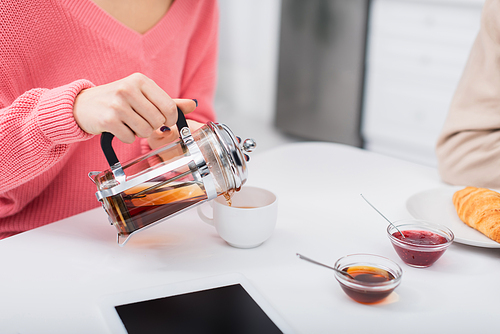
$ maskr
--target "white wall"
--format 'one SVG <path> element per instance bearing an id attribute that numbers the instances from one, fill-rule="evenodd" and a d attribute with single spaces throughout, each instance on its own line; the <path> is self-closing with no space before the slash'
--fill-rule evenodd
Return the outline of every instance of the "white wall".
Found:
<path id="1" fill-rule="evenodd" d="M 478 29 L 481 7 L 484 0 L 373 0 L 369 34 L 369 41 L 362 130 L 367 149 L 432 166 L 436 165 L 434 145 L 447 113 L 448 106 Z M 275 110 L 281 0 L 219 0 L 220 12 L 220 41 L 218 86 L 215 105 L 220 121 L 225 122 L 238 135 L 255 137 L 258 143 L 268 147 L 289 141 L 276 131 L 273 125 Z"/>
<path id="2" fill-rule="evenodd" d="M 260 120 L 266 123 L 271 122 L 274 116 L 276 92 L 277 65 L 279 41 L 279 25 L 281 0 L 219 0 L 220 14 L 220 36 L 218 85 L 215 104 L 218 113 L 222 118 L 240 116 L 247 118 Z"/>
<path id="3" fill-rule="evenodd" d="M 369 150 L 436 167 L 435 145 L 447 114 L 448 108 L 468 57 L 470 49 L 479 29 L 482 0 L 436 0 L 432 1 L 386 0 L 373 0 L 369 26 L 362 133 L 365 140 L 365 146 Z"/>

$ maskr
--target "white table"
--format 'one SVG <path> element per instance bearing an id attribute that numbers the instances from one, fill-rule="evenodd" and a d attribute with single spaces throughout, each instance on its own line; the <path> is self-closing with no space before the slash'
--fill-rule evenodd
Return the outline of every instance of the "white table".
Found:
<path id="1" fill-rule="evenodd" d="M 266 187 L 277 194 L 280 202 L 277 228 L 273 236 L 260 247 L 252 249 L 238 249 L 230 247 L 219 238 L 213 228 L 200 220 L 195 210 L 191 210 L 136 235 L 123 248 L 116 245 L 116 229 L 108 223 L 105 212 L 100 208 L 0 241 L 0 333 L 109 333 L 98 305 L 103 295 L 136 289 L 137 282 L 146 287 L 236 272 L 243 273 L 298 333 L 498 333 L 500 283 L 500 249 L 490 249 L 454 244 L 434 266 L 426 269 L 417 269 L 406 266 L 397 256 L 386 236 L 386 222 L 361 199 L 360 192 L 392 220 L 411 218 L 405 207 L 406 199 L 414 193 L 443 185 L 434 169 L 341 145 L 322 143 L 300 143 L 282 146 L 253 156 L 249 164 L 249 184 Z M 402 283 L 386 303 L 368 306 L 354 302 L 345 295 L 329 270 L 297 259 L 297 252 L 331 265 L 340 257 L 352 253 L 372 253 L 388 257 L 399 263 L 404 271 Z"/>

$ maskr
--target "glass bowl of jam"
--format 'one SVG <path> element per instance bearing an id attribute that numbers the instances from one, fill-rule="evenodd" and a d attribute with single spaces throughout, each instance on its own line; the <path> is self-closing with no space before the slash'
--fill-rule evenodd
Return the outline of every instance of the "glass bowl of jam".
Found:
<path id="1" fill-rule="evenodd" d="M 400 283 L 403 271 L 400 266 L 392 260 L 381 256 L 368 254 L 352 254 L 343 257 L 337 260 L 334 267 L 351 275 L 351 277 L 337 272 L 335 272 L 335 277 L 343 290 L 350 298 L 360 303 L 367 304 L 373 304 L 381 301 L 391 294 Z"/>
<path id="2" fill-rule="evenodd" d="M 439 259 L 454 240 L 454 234 L 450 229 L 444 226 L 435 224 L 420 220 L 400 220 L 393 223 L 398 229 L 391 225 L 388 226 L 387 231 L 388 236 L 396 252 L 407 265 L 414 267 L 422 268 L 429 267 Z"/>

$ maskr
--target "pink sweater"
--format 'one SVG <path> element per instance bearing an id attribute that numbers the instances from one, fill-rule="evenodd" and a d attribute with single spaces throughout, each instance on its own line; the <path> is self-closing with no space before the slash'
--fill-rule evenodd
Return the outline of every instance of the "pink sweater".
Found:
<path id="1" fill-rule="evenodd" d="M 29 1 L 1 1 L 0 7 L 0 239 L 100 206 L 95 196 L 96 188 L 87 175 L 91 171 L 101 171 L 109 167 L 99 145 L 99 136 L 91 136 L 80 129 L 73 118 L 72 108 L 75 97 L 82 89 L 115 81 L 136 72 L 143 73 L 152 79 L 172 97 L 198 99 L 199 107 L 187 117 L 202 122 L 214 120 L 213 99 L 215 88 L 217 54 L 218 14 L 216 1 L 176 0 L 161 21 L 146 33 L 142 35 L 122 25 L 89 0 L 33 0 Z M 120 161 L 126 161 L 141 155 L 141 139 L 128 146 L 115 139 L 113 145 Z"/>

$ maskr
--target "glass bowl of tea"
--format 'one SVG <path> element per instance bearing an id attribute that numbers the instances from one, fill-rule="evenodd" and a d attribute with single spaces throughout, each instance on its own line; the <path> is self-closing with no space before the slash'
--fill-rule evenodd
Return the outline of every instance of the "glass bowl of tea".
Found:
<path id="1" fill-rule="evenodd" d="M 389 296 L 400 283 L 403 272 L 400 266 L 392 260 L 381 256 L 368 254 L 352 254 L 343 257 L 337 260 L 333 267 L 350 275 L 335 272 L 335 277 L 343 290 L 350 298 L 360 303 L 367 304 L 371 304 L 379 302 Z"/>
<path id="2" fill-rule="evenodd" d="M 387 227 L 387 234 L 396 252 L 405 264 L 413 267 L 424 268 L 428 267 L 435 263 L 443 254 L 449 246 L 454 241 L 454 234 L 450 229 L 444 226 L 431 223 L 421 220 L 401 220 L 395 222 Z"/>

